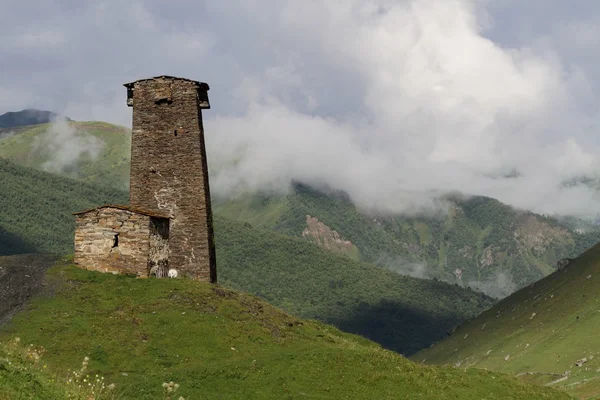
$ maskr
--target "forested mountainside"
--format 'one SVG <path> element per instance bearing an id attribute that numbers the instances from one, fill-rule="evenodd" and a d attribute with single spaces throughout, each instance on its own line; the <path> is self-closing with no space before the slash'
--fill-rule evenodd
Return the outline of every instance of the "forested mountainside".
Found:
<path id="1" fill-rule="evenodd" d="M 415 276 L 438 279 L 483 290 L 496 297 L 502 297 L 554 271 L 558 262 L 564 258 L 576 256 L 600 240 L 600 232 L 596 226 L 572 219 L 563 221 L 529 212 L 516 210 L 494 199 L 484 197 L 448 198 L 452 205 L 448 213 L 439 217 L 376 216 L 363 214 L 342 195 L 327 194 L 297 183 L 289 195 L 283 196 L 246 195 L 217 206 L 214 213 L 233 219 L 264 227 L 319 243 L 325 247 L 394 271 Z"/>
<path id="2" fill-rule="evenodd" d="M 299 316 L 330 322 L 344 330 L 369 337 L 389 348 L 408 354 L 427 346 L 442 337 L 446 331 L 467 318 L 473 317 L 493 304 L 492 299 L 483 295 L 455 285 L 403 276 L 326 250 L 301 238 L 296 238 L 264 228 L 254 228 L 243 222 L 232 221 L 218 215 L 214 220 L 219 281 L 228 286 L 255 294 L 282 308 Z M 1 254 L 31 253 L 35 252 L 68 254 L 73 252 L 74 217 L 70 213 L 106 203 L 127 203 L 126 192 L 91 185 L 16 165 L 5 160 L 0 160 L 0 176 L 5 192 L 0 198 L 0 250 Z"/>
<path id="3" fill-rule="evenodd" d="M 502 297 L 554 271 L 561 260 L 576 256 L 600 240 L 600 230 L 598 226 L 573 218 L 555 218 L 517 210 L 494 199 L 478 196 L 467 198 L 456 196 L 447 198 L 452 205 L 445 215 L 412 217 L 368 214 L 359 211 L 343 193 L 324 193 L 298 182 L 287 195 L 242 194 L 231 200 L 214 199 L 214 214 L 305 239 L 332 251 L 394 271 L 418 277 L 433 278 L 483 291 L 491 296 Z M 60 124 L 42 124 L 27 128 L 18 134 L 0 140 L 0 157 L 19 164 L 107 187 L 126 190 L 128 186 L 130 132 L 125 128 L 99 122 L 71 122 Z"/>
<path id="4" fill-rule="evenodd" d="M 25 126 L 48 123 L 56 118 L 57 114 L 53 112 L 43 110 L 31 109 L 27 109 L 15 112 L 8 112 L 0 115 L 0 128 L 11 128 Z"/>

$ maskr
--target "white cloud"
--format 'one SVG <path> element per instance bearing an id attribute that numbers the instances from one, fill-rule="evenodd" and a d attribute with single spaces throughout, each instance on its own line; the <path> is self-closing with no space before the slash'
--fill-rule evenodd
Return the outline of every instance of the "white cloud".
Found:
<path id="1" fill-rule="evenodd" d="M 79 132 L 63 118 L 58 117 L 50 126 L 48 130 L 41 135 L 37 137 L 32 147 L 32 152 L 38 157 L 44 160 L 41 166 L 43 170 L 56 173 L 73 172 L 82 156 L 86 155 L 93 160 L 98 157 L 104 146 L 104 142 L 100 139 L 92 135 L 85 132 Z"/>
<path id="2" fill-rule="evenodd" d="M 77 119 L 100 119 L 129 124 L 131 111 L 125 107 L 123 82 L 160 74 L 179 75 L 209 82 L 212 109 L 204 113 L 210 166 L 215 172 L 212 184 L 216 194 L 226 195 L 244 189 L 285 191 L 292 179 L 345 190 L 362 208 L 407 213 L 437 207 L 434 194 L 450 190 L 491 196 L 519 207 L 549 213 L 599 213 L 600 202 L 595 192 L 582 186 L 565 187 L 562 182 L 583 175 L 597 176 L 599 151 L 597 143 L 599 62 L 589 50 L 595 44 L 593 22 L 597 16 L 568 14 L 557 1 L 529 3 L 449 0 L 248 1 L 197 3 L 176 0 L 167 5 L 157 1 L 123 3 L 110 0 L 91 6 L 79 5 L 74 19 L 67 6 L 37 16 L 35 33 L 61 23 L 69 47 L 40 61 L 38 66 L 31 63 L 31 48 L 12 49 L 9 57 L 0 51 L 3 69 L 12 74 L 0 76 L 0 91 L 13 91 L 17 81 L 34 93 L 32 99 L 52 100 L 56 110 Z M 14 8 L 11 20 L 26 11 Z M 580 38 L 580 45 L 568 47 Z M 515 171 L 518 176 L 502 177 Z M 25 102 L 19 99 L 13 109 Z"/>

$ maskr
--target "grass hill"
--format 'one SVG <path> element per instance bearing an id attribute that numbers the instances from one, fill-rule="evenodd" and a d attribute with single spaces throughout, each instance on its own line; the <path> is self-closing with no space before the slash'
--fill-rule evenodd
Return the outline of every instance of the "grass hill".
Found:
<path id="1" fill-rule="evenodd" d="M 582 255 L 551 275 L 511 295 L 478 317 L 458 328 L 452 335 L 434 346 L 415 355 L 414 360 L 438 364 L 452 364 L 490 369 L 515 374 L 524 374 L 527 379 L 542 383 L 565 388 L 583 398 L 590 399 L 600 398 L 600 337 L 597 330 L 600 325 L 600 245 L 596 245 Z M 577 366 L 578 360 L 584 360 L 581 366 Z"/>
<path id="2" fill-rule="evenodd" d="M 114 392 L 121 399 L 149 399 L 166 398 L 163 385 L 170 381 L 179 385 L 174 397 L 182 396 L 188 399 L 276 399 L 289 398 L 338 399 L 409 398 L 432 399 L 568 399 L 566 394 L 549 389 L 532 386 L 498 373 L 442 367 L 419 366 L 362 338 L 341 332 L 330 326 L 293 317 L 251 296 L 213 285 L 186 280 L 144 280 L 80 270 L 66 264 L 49 270 L 46 283 L 48 292 L 35 299 L 0 332 L 0 377 L 15 367 L 7 362 L 6 350 L 18 337 L 23 344 L 35 344 L 28 351 L 40 354 L 38 365 L 46 365 L 59 379 L 83 363 L 89 380 L 116 384 Z M 38 380 L 35 390 L 35 399 L 65 399 L 44 375 L 38 375 L 42 367 L 28 366 L 34 371 L 25 377 L 22 369 L 16 371 L 17 380 Z M 10 379 L 0 379 L 0 393 L 16 393 L 15 377 L 11 374 Z"/>
<path id="3" fill-rule="evenodd" d="M 127 201 L 127 195 L 121 191 L 109 188 L 101 188 L 20 166 L 0 158 L 0 181 L 3 185 L 0 198 L 0 255 L 36 252 L 72 253 L 73 243 L 74 222 L 71 213 L 89 208 L 102 203 L 115 203 Z"/>
<path id="4" fill-rule="evenodd" d="M 71 121 L 55 124 L 47 123 L 19 128 L 14 135 L 3 135 L 0 131 L 0 157 L 22 165 L 95 184 L 124 190 L 128 188 L 129 176 L 130 146 L 131 134 L 126 128 L 101 122 L 75 122 Z"/>
<path id="5" fill-rule="evenodd" d="M 447 329 L 468 318 L 473 317 L 493 303 L 488 297 L 454 285 L 402 276 L 325 250 L 304 240 L 217 216 L 215 220 L 215 232 L 219 281 L 228 286 L 255 294 L 284 309 L 301 317 L 314 318 L 334 324 L 344 330 L 361 334 L 403 354 L 411 354 L 439 339 Z M 126 193 L 115 190 L 100 188 L 0 160 L 0 176 L 5 194 L 0 197 L 0 241 L 0 248 L 3 254 L 34 252 L 72 253 L 74 218 L 70 213 L 100 204 L 127 202 Z"/>
<path id="6" fill-rule="evenodd" d="M 349 256 L 398 272 L 415 276 L 441 279 L 445 281 L 475 288 L 497 297 L 503 297 L 513 291 L 545 276 L 555 270 L 557 262 L 563 258 L 576 256 L 600 240 L 600 229 L 574 219 L 565 222 L 528 212 L 516 210 L 494 199 L 483 197 L 474 197 L 467 199 L 449 198 L 453 205 L 447 215 L 440 217 L 393 217 L 368 216 L 359 212 L 343 195 L 325 194 L 298 183 L 289 195 L 271 197 L 254 194 L 244 195 L 215 207 L 215 214 L 288 234 L 314 240 L 315 236 L 323 242 L 334 242 L 332 231 L 351 245 L 345 247 Z M 316 217 L 323 224 L 317 229 L 313 229 L 307 216 Z"/>
<path id="7" fill-rule="evenodd" d="M 214 198 L 215 214 L 305 239 L 338 253 L 404 274 L 426 278 L 434 278 L 475 288 L 495 297 L 502 297 L 554 271 L 557 262 L 566 257 L 574 257 L 600 240 L 600 228 L 575 219 L 561 221 L 527 212 L 520 212 L 496 200 L 483 197 L 473 197 L 469 199 L 451 198 L 453 205 L 448 215 L 440 217 L 369 216 L 359 212 L 342 193 L 325 194 L 298 183 L 288 196 L 267 196 L 250 193 L 221 203 Z M 19 164 L 92 183 L 120 189 L 128 188 L 130 149 L 130 132 L 124 128 L 100 122 L 72 122 L 62 125 L 43 124 L 25 128 L 16 135 L 0 139 L 0 157 Z"/>

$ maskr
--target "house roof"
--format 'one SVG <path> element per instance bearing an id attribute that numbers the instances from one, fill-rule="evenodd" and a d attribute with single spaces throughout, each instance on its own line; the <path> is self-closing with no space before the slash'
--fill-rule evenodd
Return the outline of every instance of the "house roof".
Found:
<path id="1" fill-rule="evenodd" d="M 170 217 L 166 214 L 164 214 L 157 212 L 145 209 L 127 205 L 107 204 L 78 212 L 72 214 L 75 215 L 80 215 L 99 210 L 105 208 L 112 208 L 129 211 L 135 213 L 153 217 L 169 219 Z"/>
<path id="2" fill-rule="evenodd" d="M 182 80 L 194 83 L 196 85 L 204 90 L 208 91 L 209 90 L 209 86 L 206 82 L 201 82 L 185 78 L 171 76 L 165 75 L 159 75 L 161 76 L 157 76 L 149 78 L 140 79 L 129 83 L 125 83 L 124 86 L 128 88 L 132 88 L 137 83 L 144 81 L 159 79 L 165 79 Z"/>

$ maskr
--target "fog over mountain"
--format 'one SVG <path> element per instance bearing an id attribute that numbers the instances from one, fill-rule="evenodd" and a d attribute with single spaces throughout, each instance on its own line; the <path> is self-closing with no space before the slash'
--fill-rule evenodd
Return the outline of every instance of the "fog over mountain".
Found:
<path id="1" fill-rule="evenodd" d="M 125 106 L 124 82 L 165 73 L 209 82 L 212 109 L 204 113 L 210 166 L 216 171 L 211 186 L 217 195 L 234 195 L 241 190 L 285 191 L 292 180 L 343 190 L 362 208 L 379 212 L 410 213 L 440 209 L 435 197 L 447 191 L 486 195 L 535 212 L 586 215 L 600 213 L 600 196 L 585 184 L 563 184 L 584 177 L 597 178 L 599 169 L 598 123 L 599 59 L 595 50 L 599 43 L 600 4 L 583 0 L 566 3 L 557 0 L 520 2 L 512 0 L 458 0 L 238 1 L 209 2 L 109 1 L 86 3 L 59 0 L 51 2 L 16 3 L 3 7 L 0 24 L 5 45 L 0 48 L 0 113 L 26 108 L 50 109 L 78 120 L 104 120 L 130 126 L 131 110 Z"/>

